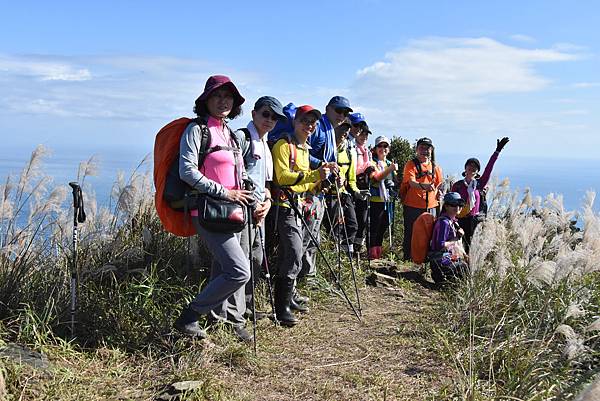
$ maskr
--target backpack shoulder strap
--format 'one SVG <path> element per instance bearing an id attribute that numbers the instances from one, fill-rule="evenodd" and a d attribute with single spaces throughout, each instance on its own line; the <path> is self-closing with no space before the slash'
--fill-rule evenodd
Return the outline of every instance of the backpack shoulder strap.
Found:
<path id="1" fill-rule="evenodd" d="M 198 158 L 198 167 L 200 168 L 203 164 L 206 157 L 208 153 L 211 153 L 211 150 L 209 148 L 211 140 L 211 136 L 210 131 L 207 126 L 205 122 L 199 118 L 197 118 L 193 121 L 200 126 L 200 146 Z"/>
<path id="2" fill-rule="evenodd" d="M 422 169 L 420 160 L 416 157 L 412 159 L 412 161 L 415 166 L 417 170 L 417 177 L 420 177 L 422 174 Z"/>

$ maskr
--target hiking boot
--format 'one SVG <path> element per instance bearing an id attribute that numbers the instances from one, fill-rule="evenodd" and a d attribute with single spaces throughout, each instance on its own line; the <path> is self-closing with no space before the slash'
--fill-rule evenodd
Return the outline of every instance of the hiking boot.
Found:
<path id="1" fill-rule="evenodd" d="M 308 313 L 309 311 L 309 307 L 304 303 L 297 303 L 293 297 L 290 303 L 290 309 L 301 313 Z"/>
<path id="2" fill-rule="evenodd" d="M 174 328 L 181 333 L 194 337 L 202 338 L 202 339 L 207 337 L 206 331 L 201 328 L 198 322 L 198 314 L 194 311 L 188 307 L 182 311 L 180 316 L 175 320 L 174 324 Z"/>
<path id="3" fill-rule="evenodd" d="M 371 260 L 375 260 L 379 258 L 378 253 L 378 248 L 380 247 L 372 246 L 374 247 L 370 247 L 368 253 L 368 259 Z"/>
<path id="4" fill-rule="evenodd" d="M 286 278 L 277 280 L 275 287 L 275 306 L 277 318 L 281 325 L 290 327 L 295 325 L 298 323 L 298 319 L 294 315 L 290 307 L 294 285 L 294 281 Z"/>
<path id="5" fill-rule="evenodd" d="M 233 332 L 237 339 L 243 342 L 248 343 L 252 342 L 254 340 L 254 336 L 243 326 L 239 326 L 235 325 L 237 326 L 233 326 Z"/>
<path id="6" fill-rule="evenodd" d="M 266 312 L 258 311 L 256 311 L 256 319 L 257 321 L 268 317 L 270 315 Z M 249 308 L 245 310 L 244 317 L 249 320 L 253 320 L 253 314 L 251 309 Z"/>
<path id="7" fill-rule="evenodd" d="M 295 303 L 300 304 L 306 304 L 309 302 L 310 298 L 301 294 L 297 292 L 296 288 L 294 288 L 293 293 L 293 297 L 292 299 Z"/>

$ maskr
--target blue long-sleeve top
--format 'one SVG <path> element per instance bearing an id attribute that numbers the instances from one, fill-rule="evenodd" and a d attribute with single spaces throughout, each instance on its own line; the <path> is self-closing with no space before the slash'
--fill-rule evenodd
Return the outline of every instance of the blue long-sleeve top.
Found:
<path id="1" fill-rule="evenodd" d="M 308 141 L 311 148 L 310 155 L 310 165 L 311 169 L 316 169 L 324 162 L 336 162 L 337 160 L 334 128 L 328 119 L 326 115 L 322 115 L 321 119 L 318 122 L 314 133 L 309 136 Z"/>

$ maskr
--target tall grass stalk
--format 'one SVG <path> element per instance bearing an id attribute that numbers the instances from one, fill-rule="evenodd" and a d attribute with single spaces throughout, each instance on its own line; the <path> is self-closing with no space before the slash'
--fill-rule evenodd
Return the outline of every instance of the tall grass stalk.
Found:
<path id="1" fill-rule="evenodd" d="M 466 399 L 473 400 L 507 399 L 538 400 L 571 399 L 584 384 L 600 370 L 600 345 L 598 334 L 600 312 L 600 217 L 593 211 L 594 193 L 587 194 L 580 213 L 564 210 L 562 196 L 550 194 L 543 200 L 533 198 L 527 189 L 523 194 L 510 190 L 506 181 L 490 190 L 490 206 L 488 218 L 476 230 L 470 252 L 471 274 L 448 292 L 439 310 L 438 320 L 444 324 L 437 337 L 444 338 L 442 349 L 462 367 L 457 371 L 456 392 Z"/>

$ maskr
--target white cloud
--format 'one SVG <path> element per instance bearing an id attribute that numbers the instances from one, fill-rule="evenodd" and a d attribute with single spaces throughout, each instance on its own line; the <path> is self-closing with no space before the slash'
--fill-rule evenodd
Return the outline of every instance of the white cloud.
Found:
<path id="1" fill-rule="evenodd" d="M 560 119 L 555 119 L 551 113 L 537 112 L 526 113 L 519 110 L 519 96 L 530 93 L 541 92 L 551 87 L 552 81 L 535 70 L 538 64 L 566 62 L 580 59 L 580 54 L 573 52 L 539 48 L 531 49 L 507 45 L 489 38 L 428 38 L 409 42 L 407 46 L 385 54 L 385 58 L 359 70 L 353 88 L 352 102 L 374 123 L 375 128 L 392 135 L 412 136 L 431 135 L 436 136 L 450 143 L 458 138 L 472 138 L 473 146 L 477 147 L 477 142 L 488 143 L 490 136 L 515 135 L 531 138 L 533 133 L 544 131 L 544 135 L 552 135 L 567 127 Z M 500 103 L 503 107 L 496 107 L 494 101 L 499 98 L 507 99 L 510 104 Z"/>
<path id="2" fill-rule="evenodd" d="M 80 68 L 74 65 L 56 60 L 47 60 L 40 56 L 32 57 L 10 57 L 0 55 L 0 72 L 4 75 L 23 76 L 32 78 L 43 81 L 85 81 L 91 79 L 91 74 L 89 70 L 85 68 Z"/>
<path id="3" fill-rule="evenodd" d="M 31 114 L 81 118 L 142 120 L 150 118 L 164 119 L 181 114 L 192 115 L 193 102 L 202 90 L 207 76 L 216 73 L 230 74 L 240 88 L 252 85 L 257 79 L 254 73 L 243 73 L 226 68 L 219 68 L 203 60 L 140 56 L 98 57 L 28 56 L 12 56 L 0 55 L 0 92 L 4 94 L 0 101 L 0 110 L 15 114 Z"/>

